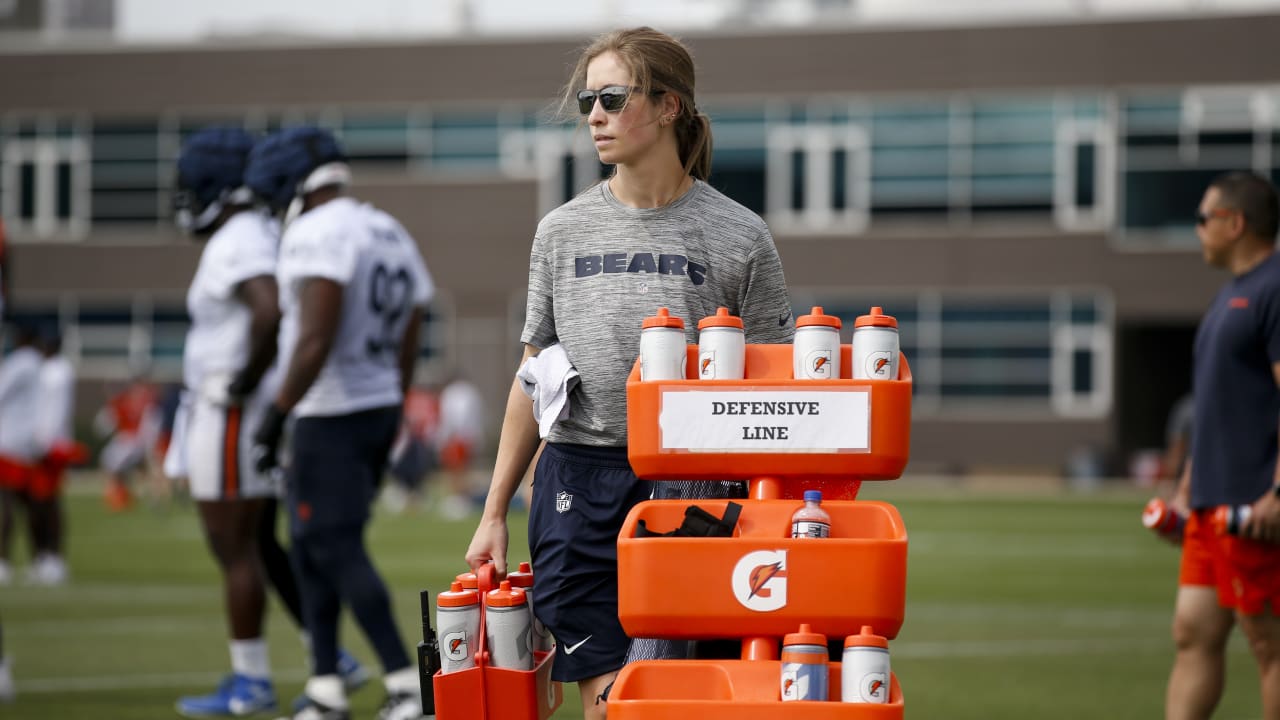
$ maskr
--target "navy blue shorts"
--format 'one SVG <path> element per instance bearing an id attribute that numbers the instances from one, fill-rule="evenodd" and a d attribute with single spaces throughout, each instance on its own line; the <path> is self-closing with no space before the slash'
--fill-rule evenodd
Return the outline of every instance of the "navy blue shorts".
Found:
<path id="1" fill-rule="evenodd" d="M 294 423 L 291 447 L 291 461 L 287 472 L 286 490 L 291 536 L 300 537 L 338 527 L 364 526 L 370 515 L 370 506 L 376 495 L 398 427 L 401 409 L 394 406 L 368 410 L 340 416 L 302 417 Z"/>
<path id="2" fill-rule="evenodd" d="M 556 653 L 551 678 L 561 682 L 577 682 L 620 669 L 625 661 L 629 641 L 618 619 L 617 537 L 630 508 L 650 497 L 651 483 L 637 479 L 630 467 L 625 448 L 608 448 L 547 442 L 536 467 L 529 521 L 529 542 L 534 573 L 534 612 L 556 638 Z"/>

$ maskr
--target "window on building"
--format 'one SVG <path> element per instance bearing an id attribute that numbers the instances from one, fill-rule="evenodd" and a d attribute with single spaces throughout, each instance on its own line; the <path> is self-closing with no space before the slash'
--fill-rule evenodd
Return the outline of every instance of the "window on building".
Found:
<path id="1" fill-rule="evenodd" d="M 702 109 L 712 120 L 714 142 L 710 184 L 736 201 L 758 214 L 765 214 L 767 204 L 767 149 L 768 124 L 765 108 L 759 104 L 749 106 L 731 105 L 711 105 Z"/>
<path id="2" fill-rule="evenodd" d="M 1046 216 L 1053 206 L 1055 109 L 1051 97 L 1003 98 L 978 98 L 972 99 L 971 209 L 974 215 L 999 215 L 1007 217 L 1018 215 Z"/>
<path id="3" fill-rule="evenodd" d="M 541 213 L 546 213 L 571 199 L 593 184 L 607 177 L 612 170 L 611 166 L 601 164 L 588 136 L 574 124 L 533 129 L 512 130 L 504 134 L 501 153 L 501 167 L 508 176 L 535 178 L 538 182 L 538 204 Z"/>
<path id="4" fill-rule="evenodd" d="M 1053 180 L 1054 216 L 1059 227 L 1065 230 L 1104 230 L 1110 227 L 1113 214 L 1115 163 L 1114 129 L 1102 119 L 1082 119 L 1071 117 L 1059 120 L 1056 131 Z"/>
<path id="5" fill-rule="evenodd" d="M 1004 419 L 1012 415 L 1040 415 L 1062 417 L 1103 417 L 1109 412 L 1112 399 L 1112 316 L 1108 295 L 1099 291 L 1079 291 L 1063 289 L 1012 294 L 919 292 L 908 294 L 889 292 L 873 296 L 797 295 L 796 313 L 804 314 L 815 303 L 843 320 L 842 338 L 848 343 L 855 320 L 876 304 L 898 319 L 901 347 L 913 373 L 914 411 L 921 416 L 962 414 Z"/>
<path id="6" fill-rule="evenodd" d="M 0 132 L 0 210 L 10 234 L 14 239 L 80 239 L 87 233 L 89 205 L 89 151 L 86 142 L 67 120 L 59 121 L 49 118 L 9 123 L 6 132 Z"/>
<path id="7" fill-rule="evenodd" d="M 889 221 L 897 217 L 945 217 L 950 211 L 955 198 L 953 166 L 959 165 L 952 151 L 953 125 L 949 103 L 945 101 L 899 101 L 876 104 L 870 115 L 872 164 L 871 169 L 871 210 L 873 222 Z"/>
<path id="8" fill-rule="evenodd" d="M 57 305 L 21 304 L 11 309 L 10 317 L 40 327 L 57 326 L 63 335 L 63 351 L 77 366 L 80 378 L 118 379 L 142 372 L 159 381 L 178 380 L 181 376 L 185 338 L 190 326 L 190 318 L 180 298 L 155 296 L 144 292 L 125 299 L 78 297 L 72 293 L 65 294 Z M 447 341 L 450 335 L 448 324 L 453 315 L 452 304 L 446 293 L 440 292 L 425 312 L 419 334 L 419 368 L 430 371 L 446 360 Z"/>
<path id="9" fill-rule="evenodd" d="M 864 230 L 869 222 L 871 155 L 867 133 L 860 125 L 782 125 L 769 130 L 766 164 L 766 220 L 780 232 L 837 232 L 856 233 Z"/>
<path id="10" fill-rule="evenodd" d="M 437 111 L 430 112 L 429 125 L 431 138 L 429 160 L 430 167 L 434 170 L 497 170 L 500 160 L 501 136 L 506 129 L 499 113 L 491 111 Z"/>
<path id="11" fill-rule="evenodd" d="M 95 226 L 141 224 L 153 224 L 169 218 L 172 209 L 167 205 L 168 189 L 172 182 L 173 168 L 164 163 L 159 123 L 155 118 L 95 120 L 89 139 L 91 146 L 91 219 Z"/>
<path id="12" fill-rule="evenodd" d="M 424 128 L 417 128 L 407 112 L 373 113 L 354 113 L 343 113 L 339 125 L 335 130 L 350 161 L 356 166 L 374 166 L 405 167 L 415 154 L 417 136 L 425 134 Z"/>
<path id="13" fill-rule="evenodd" d="M 1267 177 L 1278 177 L 1280 166 L 1276 113 L 1280 93 L 1272 86 L 1224 86 L 1220 87 L 1191 87 L 1178 92 L 1137 92 L 1121 97 L 1119 159 L 1120 211 L 1115 236 L 1122 247 L 1163 247 L 1193 249 L 1197 246 L 1192 217 L 1209 182 L 1220 173 L 1236 170 L 1251 170 Z"/>

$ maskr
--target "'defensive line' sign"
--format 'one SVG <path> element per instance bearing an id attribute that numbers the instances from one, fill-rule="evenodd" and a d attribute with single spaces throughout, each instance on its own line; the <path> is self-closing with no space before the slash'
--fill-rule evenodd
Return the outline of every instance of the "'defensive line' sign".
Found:
<path id="1" fill-rule="evenodd" d="M 865 389 L 795 391 L 663 390 L 659 420 L 662 450 L 737 452 L 820 452 L 861 451 L 869 449 L 869 391 Z"/>

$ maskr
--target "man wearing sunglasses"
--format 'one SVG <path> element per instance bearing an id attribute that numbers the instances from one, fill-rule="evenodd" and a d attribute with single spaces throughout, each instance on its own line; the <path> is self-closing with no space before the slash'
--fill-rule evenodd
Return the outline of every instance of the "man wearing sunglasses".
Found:
<path id="1" fill-rule="evenodd" d="M 1232 276 L 1213 301 L 1200 324 L 1194 346 L 1194 428 L 1190 458 L 1181 477 L 1175 504 L 1188 511 L 1173 628 L 1177 653 L 1166 696 L 1166 719 L 1210 718 L 1224 685 L 1224 650 L 1232 624 L 1240 624 L 1260 670 L 1263 716 L 1280 719 L 1280 472 L 1276 467 L 1280 442 L 1280 256 L 1274 252 L 1280 215 L 1274 186 L 1252 173 L 1234 172 L 1215 178 L 1205 193 L 1196 214 L 1196 228 L 1206 263 L 1228 270 Z M 1250 506 L 1250 517 L 1234 535 L 1212 521 L 1220 507 Z"/>

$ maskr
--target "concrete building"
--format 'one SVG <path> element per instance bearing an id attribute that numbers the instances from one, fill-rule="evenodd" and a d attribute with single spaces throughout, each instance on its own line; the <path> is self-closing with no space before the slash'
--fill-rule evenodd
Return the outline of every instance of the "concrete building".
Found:
<path id="1" fill-rule="evenodd" d="M 1246 168 L 1280 178 L 1280 74 L 1265 52 L 1280 30 L 1280 15 L 1084 22 L 958 29 L 753 31 L 687 37 L 699 67 L 699 105 L 714 118 L 714 184 L 766 218 L 775 234 L 798 311 L 818 303 L 850 321 L 874 302 L 899 318 L 916 385 L 913 469 L 1056 470 L 1082 447 L 1117 458 L 1161 443 L 1166 411 L 1189 384 L 1190 344 L 1196 321 L 1224 275 L 1203 267 L 1191 222 L 1206 181 L 1223 170 Z M 175 377 L 186 320 L 182 298 L 200 249 L 176 233 L 169 219 L 172 167 L 183 133 L 216 121 L 265 130 L 304 120 L 338 130 L 353 157 L 357 194 L 399 216 L 417 239 L 442 290 L 424 333 L 423 378 L 457 366 L 481 386 L 497 418 L 518 357 L 529 244 L 538 217 L 602 175 L 584 130 L 548 118 L 583 39 L 484 39 L 352 45 L 306 43 L 283 39 L 178 47 L 0 47 L 0 210 L 10 233 L 10 303 L 17 316 L 61 322 L 89 392 L 144 365 L 160 377 Z"/>

